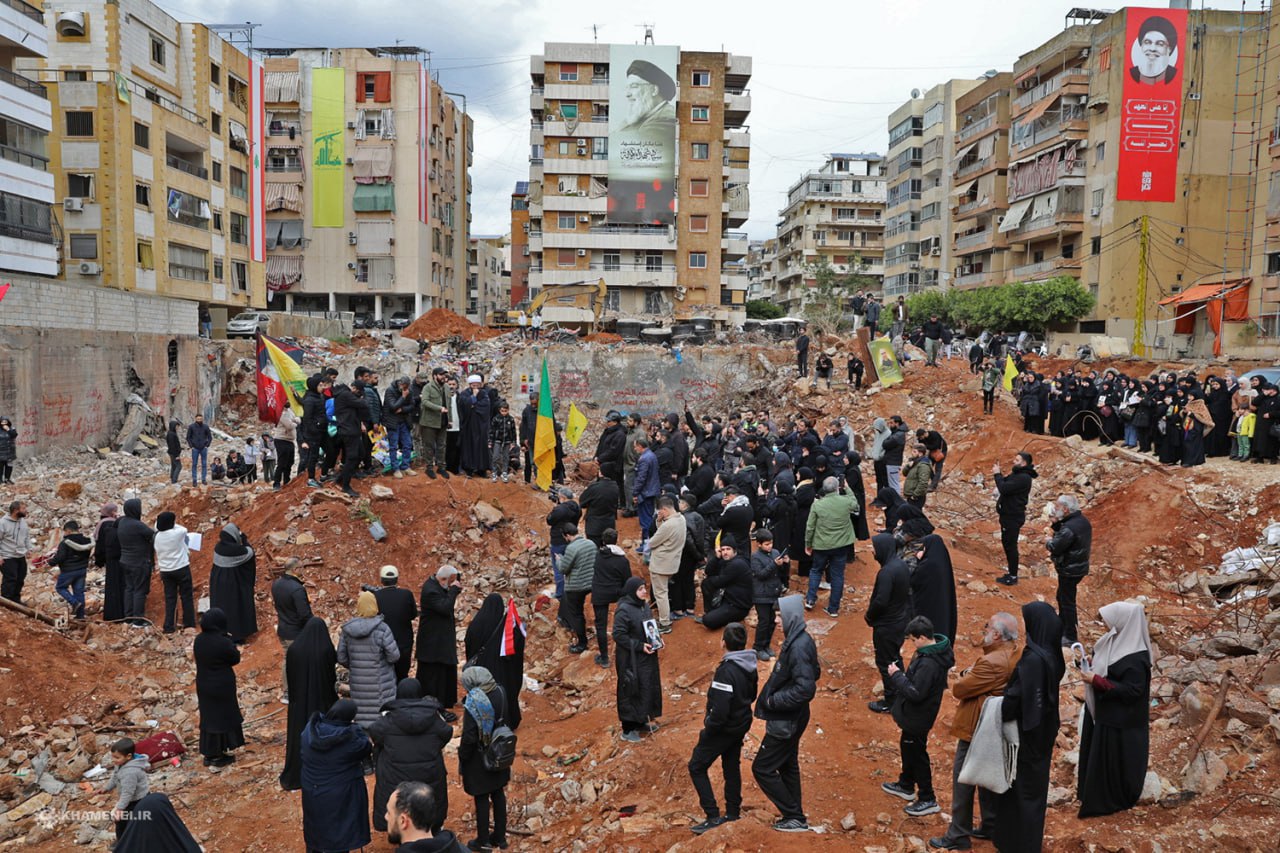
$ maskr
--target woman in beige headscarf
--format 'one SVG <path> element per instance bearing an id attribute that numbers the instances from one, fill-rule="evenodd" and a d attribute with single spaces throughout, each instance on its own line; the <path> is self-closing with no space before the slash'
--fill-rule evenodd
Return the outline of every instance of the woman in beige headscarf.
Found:
<path id="1" fill-rule="evenodd" d="M 1096 644 L 1091 664 L 1081 666 L 1081 678 L 1085 685 L 1086 706 L 1082 723 L 1079 753 L 1078 796 L 1081 803 L 1079 817 L 1111 814 L 1134 807 L 1141 795 L 1148 765 L 1149 747 L 1149 707 L 1152 655 L 1146 617 L 1142 605 L 1129 600 L 1105 605 L 1098 612 L 1109 630 Z"/>
<path id="2" fill-rule="evenodd" d="M 376 599 L 371 592 L 362 591 L 357 600 L 356 617 L 343 624 L 337 651 L 337 662 L 349 670 L 350 696 L 358 705 L 356 721 L 366 728 L 379 718 L 382 705 L 396 698 L 396 684 L 394 664 L 399 659 L 399 650 L 391 630 L 379 613 Z"/>

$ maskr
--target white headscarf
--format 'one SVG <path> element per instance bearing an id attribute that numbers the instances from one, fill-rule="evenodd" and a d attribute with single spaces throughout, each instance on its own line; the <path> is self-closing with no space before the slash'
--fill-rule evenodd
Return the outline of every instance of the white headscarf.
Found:
<path id="1" fill-rule="evenodd" d="M 1141 604 L 1131 601 L 1119 601 L 1104 606 L 1098 611 L 1110 630 L 1096 643 L 1091 670 L 1098 676 L 1106 677 L 1110 665 L 1127 656 L 1144 650 L 1150 659 L 1151 645 L 1145 612 Z M 1091 685 L 1086 685 L 1085 699 L 1091 715 L 1095 713 L 1095 691 Z"/>

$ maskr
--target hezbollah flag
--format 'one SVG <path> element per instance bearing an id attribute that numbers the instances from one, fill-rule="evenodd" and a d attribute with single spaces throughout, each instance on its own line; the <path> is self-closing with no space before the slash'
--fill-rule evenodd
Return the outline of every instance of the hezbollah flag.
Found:
<path id="1" fill-rule="evenodd" d="M 1003 386 L 1006 391 L 1012 391 L 1013 387 L 1013 382 L 1018 375 L 1018 371 L 1012 358 L 1011 355 L 1006 355 L 1006 363 L 1003 376 Z"/>
<path id="2" fill-rule="evenodd" d="M 588 423 L 587 417 L 580 412 L 575 405 L 571 402 L 565 432 L 565 437 L 573 447 L 577 447 L 578 444 Z"/>
<path id="3" fill-rule="evenodd" d="M 543 490 L 549 490 L 552 480 L 552 473 L 555 466 L 555 447 L 556 441 L 553 416 L 553 406 L 547 361 L 545 357 L 542 362 L 538 409 L 533 447 L 533 460 L 537 470 L 537 486 Z"/>
<path id="4" fill-rule="evenodd" d="M 301 399 L 305 392 L 306 375 L 301 367 L 303 351 L 298 347 L 259 333 L 256 338 L 257 348 L 257 367 L 258 411 L 260 420 L 271 423 L 277 423 L 286 405 L 293 409 L 294 413 L 300 415 L 302 411 Z"/>

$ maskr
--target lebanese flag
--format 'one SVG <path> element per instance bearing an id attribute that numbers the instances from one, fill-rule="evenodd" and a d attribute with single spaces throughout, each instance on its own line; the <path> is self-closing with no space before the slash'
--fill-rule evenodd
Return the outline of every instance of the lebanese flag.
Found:
<path id="1" fill-rule="evenodd" d="M 504 619 L 502 642 L 500 650 L 500 657 L 516 655 L 515 630 L 519 630 L 522 636 L 527 636 L 527 630 L 524 624 L 519 618 L 514 599 L 509 599 L 507 613 Z"/>

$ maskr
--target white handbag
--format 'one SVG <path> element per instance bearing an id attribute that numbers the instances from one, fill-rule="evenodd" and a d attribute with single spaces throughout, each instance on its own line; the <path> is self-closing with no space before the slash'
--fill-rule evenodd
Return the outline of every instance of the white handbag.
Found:
<path id="1" fill-rule="evenodd" d="M 1018 746 L 1017 722 L 1004 723 L 1001 718 L 1002 697 L 989 697 L 984 703 L 958 779 L 960 783 L 1002 793 L 1010 788 L 1015 778 Z"/>

